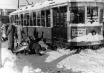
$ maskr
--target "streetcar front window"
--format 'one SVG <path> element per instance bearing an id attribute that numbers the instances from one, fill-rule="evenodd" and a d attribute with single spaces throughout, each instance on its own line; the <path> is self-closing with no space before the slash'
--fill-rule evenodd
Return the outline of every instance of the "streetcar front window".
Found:
<path id="1" fill-rule="evenodd" d="M 71 7 L 70 10 L 70 22 L 75 24 L 84 23 L 85 21 L 85 7 Z"/>
<path id="2" fill-rule="evenodd" d="M 97 20 L 98 18 L 98 7 L 93 7 L 89 6 L 88 8 L 87 6 L 87 16 L 88 22 L 92 22 L 91 23 L 99 21 Z"/>
<path id="3" fill-rule="evenodd" d="M 99 18 L 101 24 L 102 22 L 103 24 L 103 9 L 100 9 L 100 20 Z"/>

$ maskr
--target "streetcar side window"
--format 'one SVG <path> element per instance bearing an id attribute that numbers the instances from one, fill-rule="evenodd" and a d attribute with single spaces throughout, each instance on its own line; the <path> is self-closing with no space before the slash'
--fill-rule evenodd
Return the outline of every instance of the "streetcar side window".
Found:
<path id="1" fill-rule="evenodd" d="M 70 22 L 76 24 L 81 23 L 85 23 L 85 7 L 70 7 Z"/>
<path id="2" fill-rule="evenodd" d="M 15 15 L 15 24 L 18 25 L 18 15 Z"/>
<path id="3" fill-rule="evenodd" d="M 53 26 L 55 27 L 59 27 L 60 25 L 60 17 L 59 13 L 60 15 L 59 8 L 55 7 L 57 8 L 53 8 Z"/>
<path id="4" fill-rule="evenodd" d="M 14 22 L 16 25 L 16 15 L 14 15 Z"/>
<path id="5" fill-rule="evenodd" d="M 16 23 L 16 14 L 15 16 L 15 25 Z"/>
<path id="6" fill-rule="evenodd" d="M 44 28 L 45 26 L 45 11 L 41 11 L 41 23 Z"/>
<path id="7" fill-rule="evenodd" d="M 30 18 L 29 13 L 27 13 L 27 25 L 28 27 L 30 25 L 29 20 L 29 16 Z"/>
<path id="8" fill-rule="evenodd" d="M 66 27 L 67 25 L 67 20 L 66 22 L 67 16 L 67 8 L 68 7 L 64 6 L 59 8 L 60 10 L 60 18 L 59 23 L 60 21 L 60 27 Z"/>
<path id="9" fill-rule="evenodd" d="M 87 17 L 97 17 L 98 15 L 98 7 L 87 7 Z"/>
<path id="10" fill-rule="evenodd" d="M 46 27 L 50 27 L 50 10 L 46 10 Z"/>
<path id="11" fill-rule="evenodd" d="M 99 22 L 102 23 L 103 23 L 103 9 L 100 9 L 100 13 Z"/>
<path id="12" fill-rule="evenodd" d="M 87 7 L 87 16 L 88 22 L 94 23 L 92 22 L 98 22 L 98 7 L 93 7 L 89 6 L 91 7 Z"/>
<path id="13" fill-rule="evenodd" d="M 21 16 L 21 24 L 23 27 L 23 14 L 19 15 Z"/>
<path id="14" fill-rule="evenodd" d="M 23 23 L 23 14 L 19 14 L 19 25 L 22 25 L 23 27 L 22 21 Z"/>
<path id="15" fill-rule="evenodd" d="M 14 20 L 14 15 L 13 14 L 10 18 L 11 22 L 12 24 Z"/>
<path id="16" fill-rule="evenodd" d="M 31 11 L 30 18 L 30 26 L 33 26 L 33 13 Z"/>
<path id="17" fill-rule="evenodd" d="M 56 27 L 57 25 L 57 11 L 58 9 L 57 8 L 53 8 L 53 26 Z"/>
<path id="18" fill-rule="evenodd" d="M 37 26 L 40 26 L 40 22 L 41 18 L 40 20 L 41 16 L 41 12 L 39 10 L 37 13 Z"/>
<path id="19" fill-rule="evenodd" d="M 12 16 L 9 17 L 10 23 L 12 22 Z"/>
<path id="20" fill-rule="evenodd" d="M 16 19 L 17 22 L 17 26 L 19 23 L 19 16 L 17 14 L 17 21 Z"/>
<path id="21" fill-rule="evenodd" d="M 56 27 L 66 27 L 67 25 L 67 20 L 66 22 L 67 16 L 67 7 L 65 6 L 64 6 L 57 8 L 53 8 L 53 26 Z"/>
<path id="22" fill-rule="evenodd" d="M 22 24 L 21 23 L 21 18 L 19 13 L 18 15 L 18 25 Z"/>
<path id="23" fill-rule="evenodd" d="M 33 25 L 36 26 L 36 12 L 33 12 Z"/>
<path id="24" fill-rule="evenodd" d="M 26 26 L 26 12 L 24 15 L 23 21 L 23 25 Z"/>
<path id="25" fill-rule="evenodd" d="M 15 23 L 15 15 L 13 15 L 12 18 L 12 23 Z"/>

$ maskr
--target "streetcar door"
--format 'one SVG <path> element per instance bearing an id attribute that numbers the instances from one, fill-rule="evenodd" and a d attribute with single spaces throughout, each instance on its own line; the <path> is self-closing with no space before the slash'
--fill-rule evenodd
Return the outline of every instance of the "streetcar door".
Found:
<path id="1" fill-rule="evenodd" d="M 67 7 L 66 6 L 62 6 L 62 7 L 53 8 L 53 40 L 59 41 L 63 41 L 66 42 L 67 38 L 67 23 L 66 18 L 67 20 L 66 16 L 67 18 Z"/>

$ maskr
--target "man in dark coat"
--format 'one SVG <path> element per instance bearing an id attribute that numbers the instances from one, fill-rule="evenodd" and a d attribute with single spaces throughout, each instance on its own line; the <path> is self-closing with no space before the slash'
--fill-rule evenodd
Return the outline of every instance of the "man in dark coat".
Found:
<path id="1" fill-rule="evenodd" d="M 0 21 L 0 53 L 1 51 L 1 39 L 2 33 L 1 28 L 2 24 L 3 24 L 1 20 Z"/>
<path id="2" fill-rule="evenodd" d="M 14 38 L 16 35 L 16 26 L 11 24 L 10 24 L 7 32 L 8 36 L 8 48 L 9 50 L 13 50 L 14 48 Z"/>
<path id="3" fill-rule="evenodd" d="M 2 25 L 3 24 L 1 20 L 0 21 L 0 45 L 1 43 L 1 39 L 2 33 L 1 29 Z"/>

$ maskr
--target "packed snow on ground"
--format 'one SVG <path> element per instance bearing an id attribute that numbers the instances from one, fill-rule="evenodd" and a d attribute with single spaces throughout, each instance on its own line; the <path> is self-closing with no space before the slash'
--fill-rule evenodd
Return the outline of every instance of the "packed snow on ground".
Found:
<path id="1" fill-rule="evenodd" d="M 51 51 L 51 50 L 47 52 L 46 53 L 46 54 L 42 56 L 34 55 L 29 55 L 25 56 L 20 54 L 18 54 L 18 58 L 19 57 L 23 59 L 25 58 L 25 59 L 32 63 L 33 67 L 36 67 L 40 69 L 44 72 L 56 72 L 60 71 L 61 72 L 65 72 L 62 70 L 68 71 L 66 72 L 70 72 L 70 70 L 73 72 L 82 72 L 86 73 L 93 72 L 97 73 L 98 72 L 104 72 L 104 48 L 101 48 L 101 49 L 94 51 L 90 49 L 88 49 L 80 51 L 76 52 L 78 51 L 70 51 L 68 48 L 67 50 L 63 49 L 59 49 L 56 51 Z"/>
<path id="2" fill-rule="evenodd" d="M 61 68 L 59 67 L 67 69 L 72 69 L 72 71 L 79 72 L 77 71 L 86 72 L 94 72 L 99 73 L 100 72 L 104 72 L 104 48 L 94 51 L 90 49 L 84 50 L 78 53 L 68 57 L 60 62 L 58 63 L 57 67 L 58 67 Z"/>
<path id="3" fill-rule="evenodd" d="M 93 50 L 89 49 L 78 51 L 74 50 L 72 51 L 68 49 L 67 50 L 65 49 L 58 49 L 55 51 L 49 50 L 45 52 L 43 56 L 39 56 L 38 54 L 31 54 L 33 55 L 26 54 L 28 55 L 22 54 L 20 53 L 16 55 L 12 53 L 12 52 L 5 48 L 2 48 L 1 51 L 2 55 L 1 53 L 2 64 L 4 64 L 4 67 L 0 68 L 0 72 L 9 73 L 49 73 L 64 72 L 62 73 L 67 72 L 81 72 L 86 73 L 93 72 L 95 73 L 104 72 L 104 48 L 99 49 L 97 50 Z"/>

